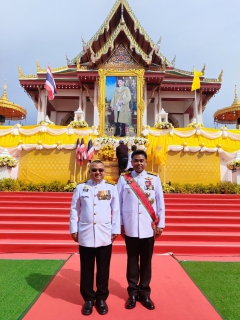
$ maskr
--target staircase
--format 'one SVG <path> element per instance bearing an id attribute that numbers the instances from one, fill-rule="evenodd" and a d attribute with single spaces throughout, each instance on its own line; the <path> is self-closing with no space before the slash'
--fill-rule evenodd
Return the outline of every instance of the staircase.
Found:
<path id="1" fill-rule="evenodd" d="M 240 255 L 240 195 L 207 195 L 165 194 L 166 210 L 166 227 L 162 236 L 155 244 L 155 253 L 161 253 L 172 252 L 173 254 L 190 255 Z M 0 192 L 0 252 L 22 252 L 55 253 L 68 253 L 77 252 L 78 248 L 77 244 L 73 242 L 69 233 L 69 212 L 72 195 L 72 193 L 15 192 Z M 113 252 L 117 253 L 126 251 L 123 239 L 119 236 L 113 246 Z"/>

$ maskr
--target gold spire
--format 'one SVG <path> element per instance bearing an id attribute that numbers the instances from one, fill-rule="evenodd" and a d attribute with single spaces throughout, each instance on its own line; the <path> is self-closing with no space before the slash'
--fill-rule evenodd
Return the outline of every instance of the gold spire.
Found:
<path id="1" fill-rule="evenodd" d="M 235 92 L 234 100 L 232 105 L 239 105 L 240 103 L 238 99 L 237 91 L 237 87 L 235 84 L 235 89 L 234 94 Z"/>
<path id="2" fill-rule="evenodd" d="M 3 89 L 4 89 L 3 92 L 1 99 L 4 100 L 9 100 L 7 98 L 6 91 L 7 87 L 6 82 L 6 78 L 4 82 Z"/>

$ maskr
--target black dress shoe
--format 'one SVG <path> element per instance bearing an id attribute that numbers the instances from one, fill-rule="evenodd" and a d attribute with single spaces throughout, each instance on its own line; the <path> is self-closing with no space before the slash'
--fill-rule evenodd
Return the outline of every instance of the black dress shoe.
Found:
<path id="1" fill-rule="evenodd" d="M 82 314 L 85 315 L 90 315 L 92 312 L 93 307 L 94 303 L 93 301 L 86 301 L 82 309 Z"/>
<path id="2" fill-rule="evenodd" d="M 131 309 L 135 308 L 136 304 L 136 302 L 138 299 L 138 297 L 136 296 L 130 296 L 126 302 L 126 303 L 125 305 L 126 309 Z"/>
<path id="3" fill-rule="evenodd" d="M 154 310 L 155 308 L 155 306 L 153 302 L 150 298 L 151 297 L 142 297 L 141 296 L 140 301 L 144 307 L 150 310 Z"/>
<path id="4" fill-rule="evenodd" d="M 98 312 L 100 315 L 104 315 L 108 313 L 108 307 L 105 301 L 104 300 L 100 300 L 96 302 L 96 308 Z"/>

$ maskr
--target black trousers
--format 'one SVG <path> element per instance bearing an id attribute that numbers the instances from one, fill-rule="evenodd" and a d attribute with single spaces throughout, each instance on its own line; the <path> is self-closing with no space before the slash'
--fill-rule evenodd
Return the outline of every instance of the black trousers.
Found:
<path id="1" fill-rule="evenodd" d="M 95 248 L 89 247 L 79 246 L 80 258 L 80 267 L 81 265 L 80 274 L 80 292 L 84 300 L 85 301 L 106 300 L 109 294 L 108 286 L 109 276 L 109 271 L 112 249 L 112 244 L 109 245 Z M 93 289 L 94 281 L 94 270 L 95 260 L 96 262 L 97 271 L 96 276 L 96 285 L 97 289 L 96 293 Z"/>
<path id="2" fill-rule="evenodd" d="M 118 122 L 119 114 L 120 113 L 118 110 L 117 121 L 115 124 L 116 125 L 115 136 L 117 136 L 121 135 L 125 136 L 125 123 L 122 123 Z"/>
<path id="3" fill-rule="evenodd" d="M 127 252 L 127 274 L 128 288 L 127 288 L 129 296 L 135 296 L 139 294 L 142 297 L 150 296 L 151 290 L 149 285 L 151 280 L 152 270 L 151 264 L 154 244 L 154 237 L 140 239 L 136 237 L 129 237 L 125 235 L 125 240 Z"/>
<path id="4" fill-rule="evenodd" d="M 124 173 L 124 169 L 126 169 L 128 161 L 128 157 L 122 157 L 118 159 L 119 174 L 120 176 L 123 171 Z"/>

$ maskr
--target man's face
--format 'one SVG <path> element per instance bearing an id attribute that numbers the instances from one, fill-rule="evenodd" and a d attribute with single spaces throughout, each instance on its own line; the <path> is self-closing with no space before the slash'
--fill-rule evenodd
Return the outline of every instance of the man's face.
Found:
<path id="1" fill-rule="evenodd" d="M 122 80 L 118 80 L 118 86 L 120 87 L 124 85 L 124 81 Z"/>
<path id="2" fill-rule="evenodd" d="M 99 183 L 104 179 L 105 173 L 105 169 L 103 164 L 101 163 L 92 163 L 90 166 L 90 176 L 93 182 L 94 181 L 95 183 Z"/>
<path id="3" fill-rule="evenodd" d="M 145 158 L 144 155 L 134 155 L 134 156 L 132 160 L 132 164 L 133 168 L 137 173 L 141 173 L 145 168 L 147 163 Z"/>

